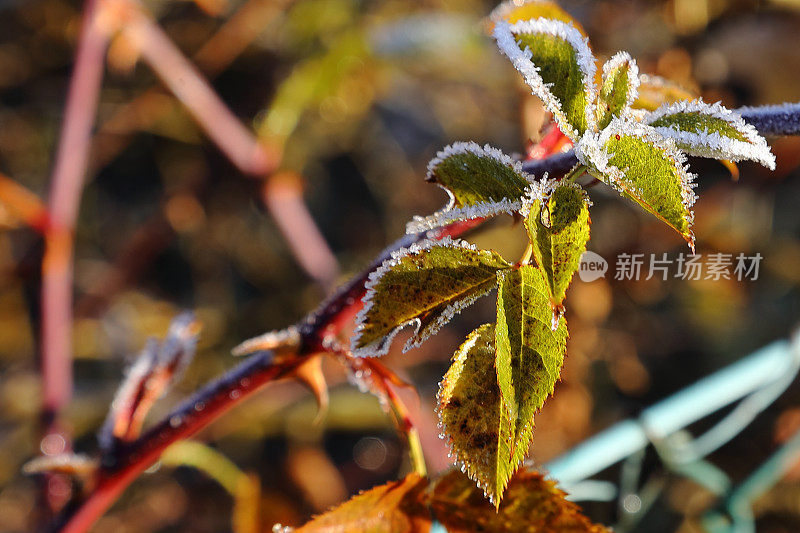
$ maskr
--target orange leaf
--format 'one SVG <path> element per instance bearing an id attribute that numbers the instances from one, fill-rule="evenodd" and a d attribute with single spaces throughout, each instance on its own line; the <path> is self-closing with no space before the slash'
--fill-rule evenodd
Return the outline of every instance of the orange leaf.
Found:
<path id="1" fill-rule="evenodd" d="M 427 487 L 427 480 L 416 474 L 411 474 L 404 479 L 388 483 L 363 492 L 336 508 L 315 518 L 305 526 L 295 529 L 296 533 L 314 533 L 321 532 L 330 533 L 355 531 L 373 533 L 420 533 L 429 531 L 431 524 L 429 513 L 423 502 L 423 493 Z"/>

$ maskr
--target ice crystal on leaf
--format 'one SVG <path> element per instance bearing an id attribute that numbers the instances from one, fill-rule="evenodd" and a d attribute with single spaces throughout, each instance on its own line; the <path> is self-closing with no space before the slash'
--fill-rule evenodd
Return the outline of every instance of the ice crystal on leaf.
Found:
<path id="1" fill-rule="evenodd" d="M 427 217 L 416 217 L 406 226 L 409 233 L 425 232 L 455 222 L 509 213 L 523 219 L 529 243 L 526 253 L 513 265 L 494 252 L 448 238 L 438 241 L 427 240 L 395 253 L 370 275 L 351 345 L 354 355 L 367 356 L 386 354 L 393 337 L 407 325 L 415 328 L 404 349 L 417 346 L 447 323 L 459 311 L 497 287 L 496 321 L 476 328 L 456 351 L 451 365 L 440 385 L 437 407 L 443 433 L 459 465 L 497 507 L 533 440 L 534 416 L 554 390 L 565 357 L 568 334 L 563 301 L 589 239 L 591 202 L 575 179 L 588 172 L 674 229 L 693 247 L 694 176 L 686 167 L 686 154 L 736 161 L 748 159 L 774 169 L 775 160 L 766 142 L 752 125 L 717 103 L 709 105 L 666 79 L 640 74 L 635 60 L 625 52 L 616 53 L 602 66 L 602 75 L 596 79 L 596 62 L 582 28 L 553 2 L 544 0 L 514 0 L 503 3 L 490 15 L 496 42 L 572 143 L 579 163 L 568 175 L 553 180 L 541 175 L 538 180 L 524 172 L 520 163 L 494 148 L 469 142 L 456 143 L 441 150 L 428 166 L 427 180 L 444 188 L 451 200 L 443 209 Z"/>
<path id="2" fill-rule="evenodd" d="M 518 20 L 509 14 L 517 12 L 510 6 L 505 6 L 492 18 L 496 22 L 494 36 L 502 53 L 507 56 L 536 96 L 540 98 L 564 134 L 572 139 L 578 160 L 594 175 L 672 227 L 692 246 L 694 241 L 692 230 L 694 194 L 692 190 L 692 176 L 685 167 L 685 153 L 731 161 L 751 160 L 773 169 L 776 161 L 764 138 L 739 116 L 719 104 L 708 105 L 700 100 L 692 100 L 692 94 L 660 78 L 640 75 L 635 60 L 624 52 L 617 53 L 603 67 L 601 87 L 595 85 L 595 61 L 587 41 L 571 22 L 542 18 Z M 648 94 L 644 100 L 639 98 L 640 85 Z"/>
<path id="3" fill-rule="evenodd" d="M 552 113 L 561 131 L 575 142 L 587 129 L 596 130 L 594 107 L 596 99 L 596 89 L 594 82 L 596 67 L 588 42 L 572 24 L 550 19 L 540 18 L 532 20 L 521 21 L 514 24 L 498 23 L 495 28 L 494 35 L 499 47 L 521 74 L 533 93 L 542 100 L 547 110 Z"/>
<path id="4" fill-rule="evenodd" d="M 519 210 L 525 190 L 534 180 L 522 170 L 522 164 L 489 145 L 482 147 L 473 142 L 459 142 L 446 147 L 429 163 L 426 181 L 437 184 L 446 191 L 450 199 L 448 205 L 433 215 L 426 217 L 415 217 L 407 226 L 407 233 L 416 233 L 448 224 L 455 221 L 486 217 L 504 213 L 512 213 Z"/>
<path id="5" fill-rule="evenodd" d="M 496 272 L 512 266 L 495 252 L 477 249 L 466 242 L 446 238 L 439 241 L 428 241 L 396 252 L 371 275 L 366 285 L 367 293 L 363 300 L 364 304 L 356 319 L 356 328 L 352 341 L 353 353 L 358 356 L 370 356 L 386 354 L 395 335 L 407 325 L 416 325 L 415 333 L 406 345 L 406 349 L 418 346 L 431 335 L 435 333 L 457 313 L 496 286 Z"/>
<path id="6" fill-rule="evenodd" d="M 771 169 L 775 169 L 775 158 L 765 140 L 752 125 L 748 124 L 739 116 L 718 103 L 708 104 L 699 99 L 692 101 L 684 101 L 662 106 L 645 116 L 644 121 L 653 127 L 662 135 L 673 139 L 681 149 L 692 155 L 733 161 L 750 160 L 757 162 Z"/>

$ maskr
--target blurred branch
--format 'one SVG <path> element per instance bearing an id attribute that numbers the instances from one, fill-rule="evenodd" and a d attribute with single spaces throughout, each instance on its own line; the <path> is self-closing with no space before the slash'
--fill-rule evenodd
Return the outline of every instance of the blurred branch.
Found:
<path id="1" fill-rule="evenodd" d="M 0 202 L 21 221 L 39 233 L 44 234 L 47 230 L 49 223 L 49 216 L 46 208 L 38 196 L 23 186 L 0 172 Z"/>
<path id="2" fill-rule="evenodd" d="M 198 68 L 208 79 L 213 79 L 228 67 L 261 33 L 264 29 L 292 0 L 249 0 L 221 26 L 217 32 L 194 54 L 193 59 Z M 95 148 L 93 167 L 98 168 L 107 164 L 128 144 L 132 132 L 148 128 L 164 117 L 173 106 L 174 100 L 164 96 L 159 87 L 151 87 L 130 102 L 124 105 L 109 119 L 100 125 L 93 141 Z"/>
<path id="3" fill-rule="evenodd" d="M 52 173 L 48 205 L 49 223 L 45 232 L 45 250 L 42 265 L 41 317 L 42 323 L 40 347 L 43 403 L 41 415 L 47 441 L 62 443 L 49 450 L 53 455 L 69 448 L 68 440 L 60 428 L 59 414 L 72 395 L 72 366 L 71 361 L 74 230 L 77 218 L 90 146 L 91 132 L 98 104 L 104 65 L 104 56 L 108 41 L 110 28 L 104 27 L 99 7 L 101 0 L 86 0 L 74 67 L 70 81 L 57 152 Z M 52 508 L 60 506 L 60 498 L 53 495 L 48 481 L 48 502 Z"/>
<path id="4" fill-rule="evenodd" d="M 203 78 L 199 72 L 185 57 L 158 25 L 136 4 L 124 2 L 124 27 L 123 32 L 135 45 L 142 56 L 163 82 L 187 109 L 207 135 L 242 173 L 256 177 L 263 177 L 276 168 L 277 157 L 267 151 L 229 109 Z"/>
<path id="5" fill-rule="evenodd" d="M 199 72 L 180 51 L 158 25 L 133 1 L 121 0 L 125 14 L 124 33 L 137 47 L 143 58 L 153 69 L 162 81 L 183 104 L 208 136 L 237 168 L 247 176 L 268 180 L 263 190 L 265 195 L 272 191 L 270 174 L 279 166 L 280 155 L 258 140 L 252 132 L 240 122 L 203 78 Z M 284 195 L 277 198 L 264 198 L 266 206 L 277 222 L 299 264 L 308 272 L 311 277 L 325 286 L 331 284 L 338 273 L 338 263 L 303 202 L 294 196 L 294 201 Z"/>

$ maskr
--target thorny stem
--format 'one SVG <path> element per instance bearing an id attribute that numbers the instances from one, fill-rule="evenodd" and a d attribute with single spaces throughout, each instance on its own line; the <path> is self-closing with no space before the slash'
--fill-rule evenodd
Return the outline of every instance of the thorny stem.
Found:
<path id="1" fill-rule="evenodd" d="M 197 433 L 263 385 L 289 373 L 292 369 L 273 363 L 271 352 L 262 352 L 252 356 L 196 393 L 193 397 L 137 440 L 127 445 L 121 454 L 107 457 L 100 470 L 96 487 L 83 501 L 79 501 L 65 512 L 58 530 L 70 532 L 83 532 L 100 517 L 130 483 L 150 466 L 170 444 Z M 300 356 L 331 350 L 335 338 L 360 308 L 368 275 L 395 251 L 426 239 L 440 239 L 447 235 L 455 237 L 481 224 L 483 219 L 457 222 L 440 229 L 404 236 L 382 251 L 368 267 L 339 289 L 297 325 L 301 339 Z M 546 171 L 552 176 L 563 175 L 576 165 L 577 159 L 571 151 L 524 163 L 525 170 L 540 176 Z M 790 116 L 800 117 L 800 108 Z M 413 455 L 417 444 L 410 441 Z M 303 362 L 304 358 L 298 357 L 295 363 Z M 778 130 L 773 127 L 767 134 Z"/>

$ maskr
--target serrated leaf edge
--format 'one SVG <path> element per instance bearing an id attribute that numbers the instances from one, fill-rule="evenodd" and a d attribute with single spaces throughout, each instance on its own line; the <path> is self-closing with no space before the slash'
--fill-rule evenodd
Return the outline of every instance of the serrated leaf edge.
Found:
<path id="1" fill-rule="evenodd" d="M 588 42 L 573 25 L 547 18 L 540 18 L 518 22 L 512 25 L 505 22 L 497 22 L 493 34 L 502 53 L 506 55 L 518 72 L 520 72 L 534 95 L 538 97 L 545 103 L 545 107 L 554 115 L 562 132 L 576 143 L 580 137 L 577 131 L 568 121 L 563 111 L 562 104 L 553 94 L 539 74 L 539 69 L 531 60 L 532 54 L 529 49 L 522 50 L 514 38 L 514 33 L 540 33 L 550 35 L 565 40 L 574 48 L 579 67 L 583 75 L 583 83 L 586 96 L 586 109 L 587 131 L 595 131 L 597 127 L 594 109 L 597 98 L 597 89 L 595 82 L 596 64 Z"/>
<path id="2" fill-rule="evenodd" d="M 459 220 L 467 220 L 492 216 L 503 213 L 512 214 L 519 211 L 522 206 L 521 199 L 504 198 L 499 201 L 482 202 L 473 206 L 455 208 L 455 198 L 453 194 L 447 187 L 435 180 L 435 173 L 440 164 L 451 157 L 468 153 L 481 157 L 488 157 L 510 168 L 524 179 L 530 183 L 536 183 L 535 177 L 525 172 L 520 161 L 514 159 L 498 149 L 487 144 L 482 147 L 473 141 L 460 141 L 449 145 L 439 151 L 429 163 L 427 169 L 426 180 L 434 182 L 447 193 L 449 200 L 445 207 L 431 215 L 425 216 L 414 216 L 406 226 L 406 234 L 414 234 L 444 226 Z"/>
<path id="3" fill-rule="evenodd" d="M 430 181 L 434 179 L 434 175 L 437 167 L 447 159 L 453 156 L 469 153 L 482 157 L 490 157 L 501 163 L 506 165 L 530 181 L 532 179 L 524 170 L 521 162 L 502 152 L 502 151 L 486 143 L 483 147 L 472 141 L 460 141 L 448 145 L 439 151 L 433 159 L 428 163 L 426 179 Z"/>
<path id="4" fill-rule="evenodd" d="M 661 150 L 674 161 L 680 180 L 682 204 L 688 213 L 687 222 L 687 240 L 690 247 L 694 248 L 694 237 L 693 230 L 694 215 L 692 208 L 696 200 L 696 196 L 693 190 L 696 185 L 695 181 L 696 175 L 690 172 L 686 163 L 686 156 L 678 147 L 673 139 L 663 136 L 653 127 L 625 117 L 619 117 L 612 120 L 606 128 L 600 133 L 587 132 L 575 146 L 575 153 L 581 163 L 589 167 L 594 168 L 609 178 L 609 184 L 619 192 L 631 194 L 638 192 L 625 186 L 625 171 L 610 164 L 609 160 L 612 154 L 607 153 L 604 147 L 612 135 L 621 135 L 637 137 Z"/>
<path id="5" fill-rule="evenodd" d="M 474 245 L 460 239 L 452 239 L 449 235 L 439 240 L 428 239 L 399 250 L 392 252 L 391 257 L 383 262 L 377 269 L 370 273 L 365 284 L 366 293 L 362 300 L 363 304 L 355 319 L 355 328 L 350 340 L 352 355 L 359 357 L 372 357 L 384 355 L 388 352 L 394 338 L 398 333 L 407 327 L 416 324 L 417 333 L 421 324 L 420 319 L 415 318 L 398 325 L 386 335 L 363 347 L 359 348 L 358 343 L 363 333 L 367 316 L 374 303 L 373 298 L 376 293 L 376 288 L 382 277 L 404 257 L 421 253 L 435 247 L 461 248 L 479 252 L 489 252 L 477 249 Z M 452 309 L 451 318 L 465 307 L 474 302 L 477 297 L 466 303 L 470 296 L 452 304 L 447 309 L 448 313 Z M 484 291 L 479 297 L 491 291 Z M 421 341 L 416 346 L 422 345 Z"/>
<path id="6" fill-rule="evenodd" d="M 522 201 L 518 200 L 513 201 L 505 198 L 498 202 L 483 202 L 470 206 L 455 209 L 447 207 L 429 216 L 414 216 L 406 226 L 406 234 L 414 234 L 441 227 L 460 220 L 469 220 L 493 216 L 505 213 L 512 214 L 519 211 L 522 207 Z M 451 195 L 451 206 L 454 201 Z"/>
<path id="7" fill-rule="evenodd" d="M 483 482 L 478 476 L 476 471 L 468 461 L 464 460 L 454 445 L 454 439 L 446 431 L 441 408 L 443 391 L 447 385 L 446 374 L 444 379 L 439 383 L 434 410 L 438 420 L 439 438 L 445 441 L 448 449 L 448 458 L 453 459 L 454 465 L 458 468 L 483 491 L 485 496 L 493 505 L 497 506 L 513 474 L 502 485 L 496 502 L 488 484 Z M 475 345 L 479 336 L 478 331 L 494 324 L 488 323 L 477 327 L 469 334 L 464 342 L 457 348 L 456 353 L 469 350 Z M 512 415 L 508 410 L 508 406 L 504 402 L 500 403 L 506 410 L 506 416 L 509 420 Z M 451 358 L 451 362 L 457 360 L 455 356 Z"/>
<path id="8" fill-rule="evenodd" d="M 757 162 L 771 170 L 775 170 L 775 157 L 765 139 L 758 132 L 755 127 L 743 120 L 740 115 L 726 108 L 719 102 L 709 104 L 698 99 L 691 101 L 683 101 L 663 105 L 645 116 L 644 122 L 649 125 L 666 116 L 681 113 L 699 113 L 727 122 L 744 136 L 748 142 L 722 136 L 717 132 L 695 132 L 683 131 L 670 126 L 653 127 L 663 136 L 673 139 L 692 155 L 735 161 L 750 160 Z"/>

